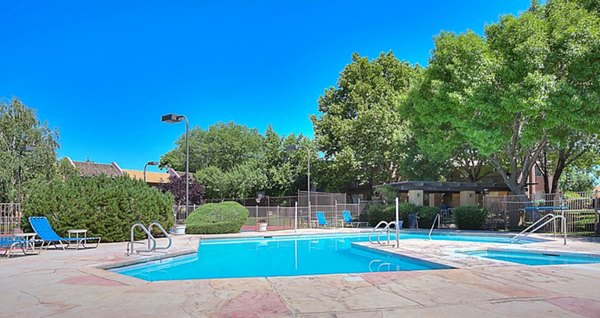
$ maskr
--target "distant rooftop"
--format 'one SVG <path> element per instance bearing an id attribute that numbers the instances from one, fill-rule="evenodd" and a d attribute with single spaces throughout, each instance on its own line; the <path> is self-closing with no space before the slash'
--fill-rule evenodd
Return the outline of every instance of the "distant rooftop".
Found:
<path id="1" fill-rule="evenodd" d="M 82 162 L 78 161 L 73 161 L 67 157 L 68 161 L 76 168 L 81 176 L 97 176 L 103 174 L 109 176 L 122 176 L 122 171 L 119 166 L 115 163 L 107 164 L 102 164 L 96 163 L 89 161 Z"/>
<path id="2" fill-rule="evenodd" d="M 483 192 L 484 190 L 491 191 L 511 191 L 505 183 L 467 182 L 446 182 L 424 181 L 404 181 L 402 182 L 397 182 L 385 184 L 394 188 L 398 191 L 421 190 L 425 192 L 451 192 L 470 191 Z"/>
<path id="3" fill-rule="evenodd" d="M 91 161 L 74 161 L 67 157 L 66 158 L 69 163 L 78 171 L 80 176 L 95 176 L 104 175 L 114 177 L 126 175 L 134 179 L 144 180 L 144 174 L 142 170 L 123 169 L 115 162 L 108 164 L 95 163 Z M 156 185 L 169 182 L 169 177 L 172 175 L 176 177 L 180 177 L 185 175 L 185 173 L 177 172 L 174 170 L 169 168 L 166 173 L 160 172 L 146 171 L 146 182 L 152 185 Z"/>

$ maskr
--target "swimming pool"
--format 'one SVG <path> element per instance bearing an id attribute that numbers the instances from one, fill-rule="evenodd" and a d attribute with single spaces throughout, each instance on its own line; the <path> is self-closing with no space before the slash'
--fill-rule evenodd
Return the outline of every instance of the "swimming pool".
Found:
<path id="1" fill-rule="evenodd" d="M 190 255 L 164 259 L 121 268 L 112 271 L 150 281 L 220 278 L 289 276 L 331 274 L 442 269 L 449 267 L 410 257 L 375 250 L 354 244 L 358 242 L 368 242 L 369 233 L 349 234 L 285 236 L 227 239 L 210 239 L 201 241 L 197 253 Z M 431 239 L 470 242 L 499 243 L 510 243 L 510 236 L 486 236 L 474 235 L 434 234 Z M 426 233 L 403 233 L 399 234 L 401 240 L 412 239 L 430 239 Z M 391 235 L 391 240 L 395 240 L 395 235 Z M 526 240 L 521 243 L 531 242 Z"/>
<path id="2" fill-rule="evenodd" d="M 528 265 L 555 265 L 578 264 L 600 263 L 600 256 L 583 254 L 571 253 L 543 252 L 545 251 L 532 251 L 489 249 L 487 250 L 472 251 L 462 252 L 468 255 L 521 264 Z"/>
<path id="3" fill-rule="evenodd" d="M 380 251 L 352 244 L 356 242 L 364 241 L 364 236 L 296 236 L 292 237 L 283 237 L 240 240 L 205 240 L 200 243 L 198 253 L 190 255 L 164 259 L 112 270 L 116 272 L 149 281 L 222 278 L 263 277 L 352 273 L 446 269 L 450 267 L 418 259 Z"/>

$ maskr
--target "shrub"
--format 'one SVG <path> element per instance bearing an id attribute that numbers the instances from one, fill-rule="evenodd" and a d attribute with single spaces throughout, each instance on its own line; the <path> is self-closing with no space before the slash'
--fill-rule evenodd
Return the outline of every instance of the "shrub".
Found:
<path id="1" fill-rule="evenodd" d="M 488 214 L 487 210 L 484 209 L 477 206 L 463 206 L 454 209 L 453 212 L 456 224 L 459 229 L 468 230 L 478 230 L 483 229 L 484 225 L 485 225 Z"/>
<path id="2" fill-rule="evenodd" d="M 419 218 L 418 225 L 419 223 L 419 228 L 423 228 L 430 229 L 436 216 L 440 211 L 438 207 L 423 206 L 419 206 L 415 208 L 415 212 L 416 212 Z"/>
<path id="3" fill-rule="evenodd" d="M 248 218 L 248 210 L 240 204 L 236 202 L 224 202 L 220 203 L 211 203 L 200 206 L 189 215 L 186 220 L 186 234 L 212 234 L 235 233 L 240 232 L 242 226 Z"/>
<path id="4" fill-rule="evenodd" d="M 376 204 L 369 207 L 369 211 L 368 218 L 369 226 L 375 226 L 381 221 L 385 221 L 389 222 L 395 220 L 395 205 L 390 205 Z M 413 204 L 403 203 L 399 205 L 399 219 L 404 221 L 403 227 L 408 227 L 408 214 L 415 211 L 415 207 Z"/>
<path id="5" fill-rule="evenodd" d="M 22 225 L 25 230 L 31 230 L 28 220 L 28 216 L 46 216 L 54 229 L 59 235 L 66 236 L 68 229 L 84 228 L 88 230 L 88 236 L 101 236 L 103 242 L 110 242 L 127 241 L 130 237 L 130 227 L 138 221 L 147 226 L 151 222 L 157 221 L 167 230 L 173 225 L 173 197 L 169 194 L 164 194 L 155 188 L 149 187 L 145 182 L 132 179 L 126 176 L 113 178 L 105 176 L 89 177 L 72 176 L 64 180 L 58 179 L 31 184 L 29 191 L 23 206 L 23 212 Z M 144 234 L 139 233 L 137 238 L 141 238 Z"/>

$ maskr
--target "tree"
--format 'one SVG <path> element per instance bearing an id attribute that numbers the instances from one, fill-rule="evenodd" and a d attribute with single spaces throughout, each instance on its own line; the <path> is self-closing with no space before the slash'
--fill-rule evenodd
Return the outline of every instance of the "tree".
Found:
<path id="1" fill-rule="evenodd" d="M 597 137 L 589 136 L 583 137 L 577 134 L 573 134 L 564 140 L 563 142 L 549 143 L 542 153 L 537 163 L 537 166 L 541 173 L 544 180 L 545 193 L 558 193 L 560 180 L 564 180 L 563 173 L 567 170 L 571 171 L 575 170 L 584 171 L 588 170 L 594 166 L 600 164 L 600 144 Z"/>
<path id="2" fill-rule="evenodd" d="M 169 182 L 160 185 L 159 188 L 162 192 L 168 192 L 172 194 L 174 198 L 174 203 L 177 205 L 186 205 L 186 189 L 185 176 L 179 177 L 172 175 L 169 178 Z M 204 199 L 205 190 L 203 185 L 202 185 L 192 178 L 190 178 L 188 193 L 189 203 L 192 204 L 199 205 L 203 203 Z"/>
<path id="3" fill-rule="evenodd" d="M 305 150 L 310 144 L 310 140 L 300 135 L 279 136 L 270 126 L 266 129 L 264 137 L 256 130 L 231 122 L 226 124 L 218 123 L 210 127 L 205 131 L 198 128 L 192 128 L 190 135 L 190 171 L 196 171 L 195 176 L 200 183 L 205 186 L 205 193 L 207 198 L 244 198 L 255 195 L 257 191 L 265 191 L 267 195 L 290 195 L 296 192 L 300 184 L 306 185 L 306 151 L 294 152 L 286 151 L 286 147 L 293 145 L 301 145 Z M 172 167 L 177 170 L 183 170 L 185 166 L 185 150 L 184 135 L 178 139 L 176 148 L 161 157 L 161 165 Z M 314 161 L 317 154 L 313 154 Z"/>
<path id="4" fill-rule="evenodd" d="M 355 53 L 352 57 L 352 62 L 341 72 L 337 85 L 326 90 L 324 95 L 319 98 L 318 105 L 320 116 L 311 116 L 314 128 L 317 147 L 324 155 L 324 163 L 320 164 L 329 177 L 321 178 L 322 182 L 332 182 L 336 186 L 353 182 L 371 185 L 400 180 L 399 163 L 405 155 L 402 146 L 407 138 L 408 131 L 402 121 L 401 114 L 395 110 L 403 100 L 412 82 L 420 71 L 420 67 L 414 67 L 405 62 L 401 62 L 390 52 L 381 54 L 372 61 Z"/>
<path id="5" fill-rule="evenodd" d="M 570 168 L 563 174 L 560 182 L 561 186 L 561 190 L 565 192 L 580 192 L 593 191 L 595 183 L 595 179 L 593 174 L 587 171 L 583 171 L 576 168 Z"/>
<path id="6" fill-rule="evenodd" d="M 49 180 L 53 178 L 57 172 L 56 157 L 56 151 L 59 147 L 57 131 L 50 129 L 47 123 L 40 122 L 35 112 L 16 98 L 9 100 L 0 100 L 0 202 L 20 202 L 22 198 L 18 198 L 19 170 L 21 170 L 21 184 L 24 186 L 32 180 L 36 179 Z"/>
<path id="7" fill-rule="evenodd" d="M 311 163 L 316 163 L 316 154 L 313 148 L 312 142 L 307 138 L 301 135 L 297 136 L 293 134 L 286 136 L 279 136 L 270 125 L 265 132 L 265 140 L 263 148 L 263 160 L 265 167 L 265 171 L 267 178 L 266 194 L 276 196 L 295 195 L 299 189 L 306 189 L 308 168 L 308 156 L 311 156 Z M 289 151 L 291 146 L 298 146 L 298 151 Z"/>
<path id="8" fill-rule="evenodd" d="M 425 149 L 455 153 L 458 149 L 467 147 L 493 166 L 514 194 L 522 194 L 530 172 L 549 142 L 562 142 L 575 136 L 597 134 L 599 116 L 589 116 L 599 112 L 599 65 L 600 21 L 597 12 L 589 11 L 577 1 L 558 0 L 523 13 L 518 17 L 504 16 L 499 23 L 486 26 L 485 39 L 470 31 L 462 34 L 443 33 L 435 39 L 435 48 L 422 82 L 407 103 L 408 110 L 415 111 L 411 117 L 417 127 L 430 127 L 419 131 L 419 144 Z"/>
<path id="9" fill-rule="evenodd" d="M 189 143 L 190 153 L 189 164 L 189 171 L 195 171 L 209 167 L 216 167 L 224 171 L 228 171 L 240 163 L 247 160 L 256 154 L 259 154 L 263 141 L 262 135 L 255 129 L 251 129 L 245 126 L 230 122 L 228 123 L 218 123 L 209 127 L 205 132 L 200 128 L 193 128 L 190 130 Z M 182 135 L 176 142 L 176 148 L 161 157 L 161 166 L 168 166 L 176 170 L 181 171 L 185 170 L 185 135 Z"/>

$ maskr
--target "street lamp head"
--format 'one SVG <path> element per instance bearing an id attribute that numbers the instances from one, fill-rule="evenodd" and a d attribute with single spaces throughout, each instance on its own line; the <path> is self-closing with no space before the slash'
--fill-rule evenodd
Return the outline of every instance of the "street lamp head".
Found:
<path id="1" fill-rule="evenodd" d="M 299 146 L 294 144 L 294 145 L 287 146 L 285 149 L 287 151 L 295 151 L 299 149 L 300 148 Z"/>
<path id="2" fill-rule="evenodd" d="M 31 152 L 35 151 L 36 148 L 33 146 L 26 146 L 28 145 L 24 146 L 20 149 L 24 152 Z"/>
<path id="3" fill-rule="evenodd" d="M 160 164 L 160 162 L 156 161 L 150 161 L 145 165 L 156 166 Z"/>
<path id="4" fill-rule="evenodd" d="M 182 121 L 183 117 L 183 116 L 178 115 L 171 113 L 172 114 L 167 114 L 162 116 L 162 122 L 173 123 L 177 123 Z"/>

